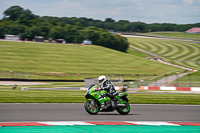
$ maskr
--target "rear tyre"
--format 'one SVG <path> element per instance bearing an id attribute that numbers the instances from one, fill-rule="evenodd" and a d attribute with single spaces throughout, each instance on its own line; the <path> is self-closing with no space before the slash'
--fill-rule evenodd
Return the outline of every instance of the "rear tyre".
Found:
<path id="1" fill-rule="evenodd" d="M 116 109 L 119 114 L 126 115 L 130 112 L 130 106 L 128 102 L 126 101 L 122 101 L 118 103 L 122 104 L 126 104 L 125 105 L 124 107 L 117 107 Z"/>
<path id="2" fill-rule="evenodd" d="M 95 100 L 94 105 L 92 105 L 91 100 L 87 100 L 84 104 L 84 107 L 87 112 L 92 115 L 94 115 L 98 113 L 99 111 L 99 107 L 96 101 Z"/>

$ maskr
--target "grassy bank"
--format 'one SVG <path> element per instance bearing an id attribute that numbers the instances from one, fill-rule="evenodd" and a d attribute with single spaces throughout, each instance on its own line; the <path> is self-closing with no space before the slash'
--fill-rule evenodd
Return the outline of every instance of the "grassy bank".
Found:
<path id="1" fill-rule="evenodd" d="M 151 32 L 147 33 L 141 33 L 144 35 L 148 35 L 159 36 L 166 37 L 175 38 L 190 39 L 200 40 L 200 34 L 195 34 L 180 32 Z"/>
<path id="2" fill-rule="evenodd" d="M 141 49 L 144 51 L 154 54 L 156 56 L 162 57 L 165 61 L 181 66 L 183 66 L 185 67 L 199 70 L 200 68 L 200 64 L 198 63 L 200 58 L 199 54 L 200 52 L 200 45 L 196 43 L 187 42 L 177 41 L 168 40 L 156 39 L 137 38 L 128 38 L 129 41 L 131 46 Z"/>
<path id="3" fill-rule="evenodd" d="M 84 98 L 85 91 L 76 91 L 56 90 L 31 90 L 25 91 L 17 90 L 5 89 L 1 89 L 0 92 L 0 102 L 3 103 L 84 103 L 85 101 L 85 96 Z M 139 94 L 129 93 L 128 97 L 130 101 L 130 103 L 149 104 L 187 104 L 200 105 L 200 95 L 198 94 Z"/>
<path id="4" fill-rule="evenodd" d="M 81 77 L 77 75 L 71 76 L 66 76 L 70 73 L 86 73 L 109 74 L 161 74 L 172 71 L 181 70 L 175 67 L 169 66 L 152 61 L 137 56 L 132 54 L 126 53 L 121 52 L 98 46 L 92 45 L 88 46 L 84 45 L 85 46 L 62 44 L 52 44 L 38 43 L 16 42 L 12 42 L 0 41 L 0 63 L 1 61 L 0 70 L 3 71 L 17 71 L 26 72 L 43 73 L 45 74 L 29 75 L 29 78 L 45 79 L 49 79 L 48 76 L 52 79 L 82 79 L 88 76 Z"/>

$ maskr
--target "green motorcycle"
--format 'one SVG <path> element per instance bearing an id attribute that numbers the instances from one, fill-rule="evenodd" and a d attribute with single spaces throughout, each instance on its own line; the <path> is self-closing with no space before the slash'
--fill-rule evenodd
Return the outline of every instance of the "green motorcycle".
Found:
<path id="1" fill-rule="evenodd" d="M 111 112 L 115 110 L 117 110 L 118 113 L 123 115 L 127 115 L 130 111 L 130 106 L 128 102 L 129 101 L 127 97 L 127 93 L 125 92 L 119 92 L 118 95 L 115 96 L 116 99 L 119 99 L 117 101 L 105 94 L 108 94 L 106 90 L 98 90 L 97 87 L 99 86 L 92 84 L 88 89 L 86 93 L 85 94 L 86 101 L 84 105 L 85 110 L 90 114 L 93 115 L 97 114 L 99 112 Z M 101 106 L 103 102 L 105 103 L 105 107 L 103 108 L 101 108 Z M 104 99 L 100 98 L 103 94 L 104 95 Z"/>

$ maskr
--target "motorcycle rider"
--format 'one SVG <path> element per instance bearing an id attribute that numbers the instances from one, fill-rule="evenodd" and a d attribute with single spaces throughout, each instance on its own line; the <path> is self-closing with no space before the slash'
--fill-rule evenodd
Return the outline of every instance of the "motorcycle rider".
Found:
<path id="1" fill-rule="evenodd" d="M 107 97 L 106 96 L 106 95 L 110 97 L 114 100 L 118 101 L 118 99 L 114 96 L 118 95 L 118 93 L 115 89 L 114 86 L 110 80 L 107 80 L 105 75 L 102 75 L 98 77 L 98 79 L 100 86 L 100 90 L 107 90 L 107 93 L 105 93 L 99 96 L 99 100 L 101 100 Z M 101 108 L 105 108 L 105 102 L 103 102 L 101 106 Z"/>

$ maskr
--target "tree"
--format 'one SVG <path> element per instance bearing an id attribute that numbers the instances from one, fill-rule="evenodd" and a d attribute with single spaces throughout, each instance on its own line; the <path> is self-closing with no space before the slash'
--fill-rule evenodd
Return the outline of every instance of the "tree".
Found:
<path id="1" fill-rule="evenodd" d="M 106 17 L 105 22 L 114 22 L 116 21 L 111 18 L 107 18 Z"/>
<path id="2" fill-rule="evenodd" d="M 37 16 L 33 14 L 30 10 L 26 9 L 28 10 L 24 10 L 20 16 L 18 17 L 20 18 L 18 18 L 21 24 L 25 24 L 28 25 L 29 21 L 34 19 L 38 17 Z"/>
<path id="3" fill-rule="evenodd" d="M 26 38 L 30 40 L 34 39 L 36 35 L 37 36 L 41 36 L 42 34 L 40 33 L 42 33 L 40 29 L 41 28 L 36 27 L 38 26 L 35 26 L 31 27 L 27 27 L 24 33 L 21 34 L 24 39 Z"/>
<path id="4" fill-rule="evenodd" d="M 18 6 L 13 6 L 9 8 L 5 11 L 4 11 L 3 15 L 4 13 L 4 19 L 8 18 L 6 19 L 13 21 L 14 21 L 18 19 L 22 14 L 24 10 L 22 7 Z"/>
<path id="5" fill-rule="evenodd" d="M 163 29 L 162 25 L 157 23 L 152 23 L 154 24 L 149 24 L 148 28 L 151 29 L 152 32 L 160 31 L 164 30 Z"/>
<path id="6" fill-rule="evenodd" d="M 120 20 L 116 23 L 124 23 L 122 24 L 127 23 L 131 23 L 127 20 Z"/>
<path id="7" fill-rule="evenodd" d="M 105 22 L 104 25 L 103 29 L 104 28 L 109 30 L 113 30 L 114 28 L 114 24 L 116 23 L 112 22 Z"/>

